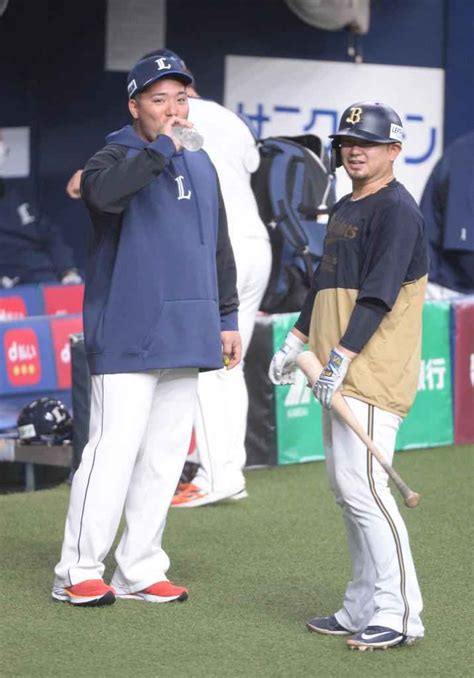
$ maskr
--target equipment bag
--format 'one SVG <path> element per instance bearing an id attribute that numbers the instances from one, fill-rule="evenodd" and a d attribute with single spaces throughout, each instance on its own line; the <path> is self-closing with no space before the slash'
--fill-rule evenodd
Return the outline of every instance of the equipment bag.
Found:
<path id="1" fill-rule="evenodd" d="M 314 273 L 322 255 L 327 219 L 323 222 L 320 216 L 327 215 L 334 202 L 335 197 L 333 176 L 329 169 L 329 159 L 319 137 L 308 134 L 294 137 L 271 137 L 257 141 L 261 160 L 259 168 L 252 176 L 252 185 L 260 215 L 268 230 L 271 242 L 273 259 L 269 283 L 261 304 L 261 310 L 268 313 L 300 311 Z"/>

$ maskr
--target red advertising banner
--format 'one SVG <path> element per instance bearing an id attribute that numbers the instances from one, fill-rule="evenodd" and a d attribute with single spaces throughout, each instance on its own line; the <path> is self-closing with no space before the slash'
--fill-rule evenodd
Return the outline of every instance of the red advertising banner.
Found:
<path id="1" fill-rule="evenodd" d="M 57 389 L 67 389 L 71 388 L 71 359 L 69 338 L 71 334 L 82 332 L 82 316 L 78 316 L 73 318 L 63 318 L 51 319 L 50 323 L 52 336 L 57 378 Z"/>
<path id="2" fill-rule="evenodd" d="M 11 386 L 30 386 L 40 382 L 42 372 L 40 351 L 38 337 L 34 329 L 30 328 L 13 328 L 5 332 L 4 337 L 4 353 L 6 365 L 6 372 L 7 378 Z"/>
<path id="3" fill-rule="evenodd" d="M 44 299 L 45 315 L 71 314 L 82 313 L 84 289 L 84 285 L 55 285 L 51 286 L 45 286 L 42 288 Z"/>
<path id="4" fill-rule="evenodd" d="M 474 298 L 453 303 L 454 323 L 455 366 L 454 373 L 454 435 L 456 444 L 474 443 Z"/>
<path id="5" fill-rule="evenodd" d="M 0 321 L 5 322 L 17 320 L 26 317 L 28 313 L 25 301 L 19 294 L 18 296 L 0 297 Z"/>

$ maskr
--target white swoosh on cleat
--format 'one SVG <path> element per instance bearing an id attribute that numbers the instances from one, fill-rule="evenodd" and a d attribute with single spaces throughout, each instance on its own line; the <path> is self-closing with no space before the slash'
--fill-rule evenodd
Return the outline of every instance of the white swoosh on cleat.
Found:
<path id="1" fill-rule="evenodd" d="M 373 634 L 369 634 L 363 633 L 361 635 L 361 639 L 364 640 L 374 640 L 382 638 L 387 635 L 391 634 L 392 632 L 393 631 L 389 631 L 385 632 Z"/>

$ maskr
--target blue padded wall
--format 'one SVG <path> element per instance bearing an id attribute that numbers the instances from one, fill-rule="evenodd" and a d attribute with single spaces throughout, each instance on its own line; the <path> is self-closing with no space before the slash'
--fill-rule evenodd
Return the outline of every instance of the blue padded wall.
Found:
<path id="1" fill-rule="evenodd" d="M 83 264 L 87 246 L 88 218 L 81 201 L 71 201 L 64 191 L 67 178 L 102 145 L 105 134 L 123 125 L 128 120 L 125 90 L 125 73 L 104 72 L 105 0 L 84 0 L 74 3 L 57 0 L 11 0 L 5 13 L 0 19 L 0 60 L 2 71 L 0 126 L 30 125 L 32 132 L 32 166 L 43 206 L 53 218 L 63 224 L 67 240 L 73 245 L 78 263 Z M 237 2 L 218 2 L 214 0 L 171 0 L 167 6 L 167 45 L 182 55 L 196 74 L 201 95 L 221 101 L 223 93 L 224 59 L 226 54 L 285 57 L 347 61 L 347 35 L 344 31 L 330 32 L 311 28 L 296 17 L 282 0 L 241 0 Z M 446 67 L 446 140 L 454 138 L 471 126 L 473 97 L 472 74 L 472 26 L 474 3 L 468 0 L 371 0 L 371 31 L 360 40 L 365 62 L 435 67 Z"/>

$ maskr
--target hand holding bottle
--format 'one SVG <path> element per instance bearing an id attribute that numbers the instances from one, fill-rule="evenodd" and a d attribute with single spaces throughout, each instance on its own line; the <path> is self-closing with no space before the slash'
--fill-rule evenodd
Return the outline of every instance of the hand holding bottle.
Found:
<path id="1" fill-rule="evenodd" d="M 177 150 L 179 150 L 183 147 L 188 150 L 195 151 L 199 150 L 202 146 L 204 139 L 194 127 L 192 123 L 185 118 L 173 115 L 168 117 L 165 123 L 159 133 L 171 137 L 175 145 Z"/>
<path id="2" fill-rule="evenodd" d="M 202 136 L 194 127 L 190 127 L 179 125 L 174 125 L 171 130 L 174 138 L 186 149 L 190 151 L 196 151 L 200 150 L 203 144 L 204 140 Z"/>

